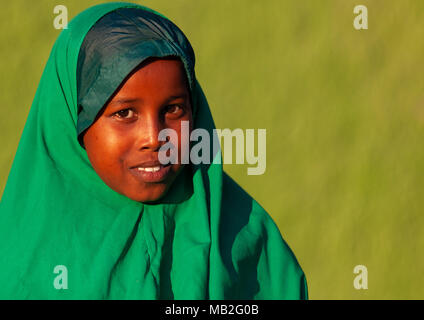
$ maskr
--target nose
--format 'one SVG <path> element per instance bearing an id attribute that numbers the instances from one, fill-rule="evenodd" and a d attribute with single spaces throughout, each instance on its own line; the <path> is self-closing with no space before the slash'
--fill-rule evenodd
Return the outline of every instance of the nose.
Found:
<path id="1" fill-rule="evenodd" d="M 137 129 L 138 141 L 138 146 L 139 150 L 152 151 L 158 151 L 164 142 L 159 140 L 159 132 L 163 129 L 163 125 L 158 116 L 150 115 L 145 118 L 144 121 L 140 121 L 138 131 Z"/>

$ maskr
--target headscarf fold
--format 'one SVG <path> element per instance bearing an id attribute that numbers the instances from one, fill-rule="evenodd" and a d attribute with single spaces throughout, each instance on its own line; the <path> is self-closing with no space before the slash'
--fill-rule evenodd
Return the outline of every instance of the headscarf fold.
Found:
<path id="1" fill-rule="evenodd" d="M 95 172 L 84 149 L 78 141 L 78 135 L 92 123 L 95 108 L 100 109 L 133 66 L 122 62 L 119 74 L 84 74 L 82 64 L 87 57 L 80 57 L 81 47 L 86 36 L 94 25 L 109 13 L 142 11 L 144 20 L 136 23 L 142 26 L 138 41 L 141 48 L 146 40 L 164 44 L 156 50 L 170 50 L 184 62 L 191 89 L 196 114 L 193 128 L 204 128 L 213 136 L 215 127 L 207 101 L 194 74 L 194 55 L 190 59 L 190 48 L 178 29 L 163 16 L 145 7 L 129 3 L 108 3 L 89 8 L 75 17 L 61 33 L 54 45 L 37 89 L 0 204 L 0 299 L 307 299 L 307 289 L 305 276 L 296 259 L 273 221 L 263 208 L 223 171 L 220 163 L 189 165 L 190 188 L 186 188 L 185 175 L 178 176 L 164 200 L 153 204 L 136 202 L 110 189 Z M 65 275 L 57 273 L 57 267 L 66 268 L 66 284 L 57 285 L 57 278 Z M 111 81 L 108 88 L 96 84 L 102 77 Z M 99 96 L 84 100 L 95 87 Z M 155 56 L 154 52 L 134 50 L 148 57 Z M 211 156 L 211 161 L 222 155 L 219 151 Z M 133 62 L 143 57 L 138 57 L 126 60 Z M 159 29 L 166 24 L 170 29 Z"/>

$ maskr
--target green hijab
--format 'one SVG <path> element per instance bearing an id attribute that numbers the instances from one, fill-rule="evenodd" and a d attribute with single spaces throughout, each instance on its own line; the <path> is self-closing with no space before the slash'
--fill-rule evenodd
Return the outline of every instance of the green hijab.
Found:
<path id="1" fill-rule="evenodd" d="M 84 149 L 78 141 L 78 134 L 88 124 L 79 103 L 77 73 L 80 48 L 88 32 L 99 19 L 118 8 L 135 8 L 161 15 L 145 7 L 128 3 L 108 3 L 89 8 L 74 18 L 55 42 L 37 89 L 0 204 L 0 299 L 307 299 L 306 279 L 292 252 L 282 238 L 276 225 L 263 208 L 223 171 L 220 163 L 190 165 L 190 188 L 186 188 L 182 176 L 176 180 L 164 200 L 150 204 L 133 201 L 109 188 L 94 171 Z M 212 136 L 215 127 L 207 101 L 193 73 L 191 81 L 192 97 L 195 110 L 194 127 L 207 129 Z M 122 82 L 121 74 L 114 81 Z M 222 157 L 219 151 L 213 158 Z"/>

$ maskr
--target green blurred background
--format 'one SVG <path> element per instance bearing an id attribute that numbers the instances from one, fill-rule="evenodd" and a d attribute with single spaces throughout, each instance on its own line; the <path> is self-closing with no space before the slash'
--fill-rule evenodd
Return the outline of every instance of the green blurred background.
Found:
<path id="1" fill-rule="evenodd" d="M 164 14 L 176 23 L 190 39 L 197 57 L 196 71 L 210 104 L 218 128 L 267 128 L 267 169 L 263 176 L 247 176 L 247 165 L 225 165 L 225 169 L 266 209 L 275 220 L 306 274 L 311 299 L 424 299 L 424 259 L 419 252 L 424 246 L 423 223 L 424 151 L 420 144 L 424 137 L 424 85 L 422 64 L 424 56 L 424 0 L 267 0 L 263 1 L 233 0 L 144 0 L 135 2 L 150 7 Z M 60 4 L 67 6 L 70 19 L 86 8 L 105 1 L 71 0 L 14 1 L 2 3 L 0 12 L 1 44 L 0 190 L 2 194 L 24 124 L 42 72 L 52 46 L 60 31 L 53 28 L 53 7 Z M 358 31 L 353 28 L 354 8 L 358 4 L 367 5 L 369 29 Z M 353 268 L 360 263 L 368 268 L 368 290 L 355 290 Z"/>

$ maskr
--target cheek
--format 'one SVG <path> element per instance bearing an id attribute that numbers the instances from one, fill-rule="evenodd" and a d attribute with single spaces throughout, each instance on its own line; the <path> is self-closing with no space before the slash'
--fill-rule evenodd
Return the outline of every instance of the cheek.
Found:
<path id="1" fill-rule="evenodd" d="M 89 128 L 84 137 L 84 142 L 88 156 L 94 168 L 100 175 L 117 174 L 117 172 L 113 172 L 113 170 L 117 170 L 121 167 L 127 148 L 128 138 L 123 137 L 122 133 L 109 127 L 103 126 L 99 123 L 95 123 L 92 127 Z"/>

